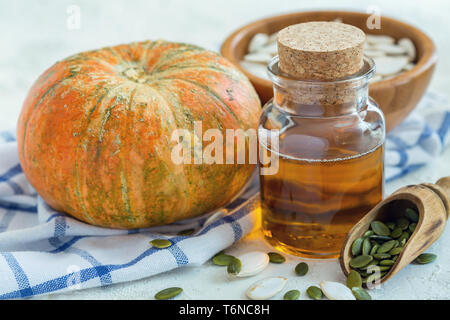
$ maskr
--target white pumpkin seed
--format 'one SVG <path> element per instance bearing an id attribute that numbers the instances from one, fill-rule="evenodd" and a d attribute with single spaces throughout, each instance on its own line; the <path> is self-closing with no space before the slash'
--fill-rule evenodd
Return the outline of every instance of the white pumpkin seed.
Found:
<path id="1" fill-rule="evenodd" d="M 376 35 L 368 34 L 367 33 L 366 38 L 367 43 L 374 45 L 385 44 L 391 44 L 395 43 L 395 39 L 393 37 L 385 35 Z"/>
<path id="2" fill-rule="evenodd" d="M 416 49 L 414 43 L 408 38 L 403 38 L 398 41 L 398 46 L 402 47 L 404 49 L 410 60 L 410 61 L 414 61 L 416 58 Z"/>
<path id="3" fill-rule="evenodd" d="M 255 252 L 249 252 L 244 254 L 237 257 L 241 262 L 242 265 L 241 270 L 236 276 L 239 277 L 247 277 L 255 275 L 259 273 L 265 269 L 269 263 L 269 256 L 264 252 L 253 251 Z"/>
<path id="4" fill-rule="evenodd" d="M 251 53 L 250 53 L 244 56 L 244 60 L 250 62 L 264 63 L 266 64 L 270 62 L 272 58 L 272 57 L 270 54 L 258 51 L 259 52 Z"/>
<path id="5" fill-rule="evenodd" d="M 343 284 L 336 282 L 326 281 L 322 281 L 320 284 L 321 289 L 324 294 L 328 299 L 333 300 L 356 300 L 352 292 L 348 287 Z"/>
<path id="6" fill-rule="evenodd" d="M 262 64 L 258 63 L 251 62 L 245 61 L 241 61 L 240 63 L 243 68 L 249 72 L 261 78 L 268 79 L 267 70 L 266 66 Z"/>
<path id="7" fill-rule="evenodd" d="M 267 34 L 259 33 L 255 35 L 251 40 L 248 47 L 249 52 L 255 52 L 268 43 L 269 37 Z"/>
<path id="8" fill-rule="evenodd" d="M 403 69 L 404 71 L 408 71 L 412 69 L 415 65 L 414 63 L 408 63 Z"/>
<path id="9" fill-rule="evenodd" d="M 276 55 L 278 54 L 278 49 L 276 41 L 275 43 L 271 43 L 264 46 L 257 52 L 262 53 L 270 54 L 272 58 Z"/>
<path id="10" fill-rule="evenodd" d="M 379 57 L 387 55 L 382 51 L 377 48 L 372 48 L 364 51 L 364 53 L 366 56 L 374 58 L 375 57 Z"/>
<path id="11" fill-rule="evenodd" d="M 404 56 L 385 56 L 387 57 L 382 57 L 374 58 L 376 65 L 376 70 L 377 74 L 382 75 L 391 75 L 399 73 L 408 63 L 409 61 L 408 57 Z"/>
<path id="12" fill-rule="evenodd" d="M 287 278 L 279 276 L 275 277 L 271 277 L 262 279 L 256 282 L 247 289 L 246 294 L 250 299 L 255 300 L 265 300 L 270 298 L 274 296 L 282 290 L 287 282 Z"/>
<path id="13" fill-rule="evenodd" d="M 276 43 L 277 41 L 278 32 L 271 34 L 268 39 L 268 43 Z"/>
<path id="14" fill-rule="evenodd" d="M 406 54 L 406 50 L 402 47 L 395 44 L 381 44 L 376 46 L 377 50 L 383 51 L 384 53 L 388 55 L 393 55 L 395 56 L 400 55 L 404 55 Z"/>

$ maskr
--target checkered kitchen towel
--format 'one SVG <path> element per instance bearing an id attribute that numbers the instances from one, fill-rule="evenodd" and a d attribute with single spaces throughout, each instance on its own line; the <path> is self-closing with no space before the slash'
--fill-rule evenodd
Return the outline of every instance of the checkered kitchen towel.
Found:
<path id="1" fill-rule="evenodd" d="M 123 231 L 94 227 L 71 218 L 48 207 L 27 182 L 18 163 L 14 134 L 4 132 L 0 137 L 0 298 L 18 298 L 69 290 L 101 286 L 143 278 L 182 266 L 203 264 L 216 253 L 234 243 L 250 231 L 254 225 L 254 208 L 258 207 L 257 182 L 248 187 L 247 191 L 226 208 L 211 216 L 188 220 L 170 225 L 142 230 Z M 415 112 L 388 136 L 386 144 L 386 170 L 387 180 L 395 179 L 429 162 L 441 152 L 448 139 L 447 135 L 450 125 L 450 112 L 441 106 L 447 103 L 436 95 L 428 94 L 421 103 L 420 112 Z M 171 240 L 173 245 L 165 249 L 152 248 L 148 242 L 155 238 L 166 238 Z M 178 231 L 195 228 L 195 233 L 189 236 L 179 236 Z"/>

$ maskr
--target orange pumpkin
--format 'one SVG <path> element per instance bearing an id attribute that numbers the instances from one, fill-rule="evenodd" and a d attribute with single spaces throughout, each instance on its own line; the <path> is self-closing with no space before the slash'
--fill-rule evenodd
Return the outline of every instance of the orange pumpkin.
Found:
<path id="1" fill-rule="evenodd" d="M 19 157 L 25 175 L 36 190 L 51 207 L 94 225 L 118 228 L 139 228 L 169 223 L 182 219 L 197 216 L 223 206 L 244 186 L 255 166 L 250 164 L 175 164 L 170 157 L 175 142 L 171 141 L 172 131 L 178 128 L 193 130 L 193 121 L 202 121 L 203 130 L 217 128 L 223 132 L 227 129 L 256 129 L 260 111 L 260 101 L 248 80 L 229 62 L 218 54 L 191 45 L 158 41 L 146 41 L 81 53 L 58 62 L 41 75 L 30 90 L 19 118 L 17 133 Z"/>

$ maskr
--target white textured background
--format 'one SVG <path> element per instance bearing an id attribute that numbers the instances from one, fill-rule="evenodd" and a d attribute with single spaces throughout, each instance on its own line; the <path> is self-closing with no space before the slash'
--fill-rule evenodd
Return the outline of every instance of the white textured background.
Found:
<path id="1" fill-rule="evenodd" d="M 440 54 L 440 60 L 430 89 L 450 95 L 450 53 L 449 28 L 450 0 L 436 0 L 339 1 L 263 0 L 144 0 L 74 1 L 0 0 L 0 130 L 15 127 L 21 105 L 32 82 L 47 68 L 56 61 L 77 52 L 104 46 L 140 40 L 162 38 L 167 40 L 189 42 L 217 51 L 226 36 L 240 26 L 262 17 L 308 9 L 348 9 L 364 11 L 371 5 L 379 6 L 382 14 L 396 17 L 421 28 L 435 40 Z M 295 288 L 300 289 L 304 299 L 306 287 L 324 280 L 344 281 L 344 279 L 336 261 L 309 262 L 311 271 L 305 278 L 295 277 L 292 269 L 300 259 L 290 256 L 288 263 L 281 265 L 271 265 L 261 276 L 235 281 L 227 281 L 224 269 L 208 264 L 200 267 L 184 268 L 135 282 L 51 296 L 48 298 L 84 298 L 88 299 L 119 298 L 149 299 L 160 289 L 171 286 L 182 286 L 185 291 L 180 298 L 189 299 L 245 299 L 244 291 L 254 281 L 269 274 L 286 276 L 290 279 L 284 291 Z M 445 244 L 450 242 L 450 232 L 448 229 L 443 236 L 430 250 L 437 253 L 439 257 L 436 263 L 425 266 L 410 265 L 380 289 L 371 291 L 373 298 L 398 299 L 430 299 L 441 298 L 450 299 L 450 254 Z M 432 182 L 441 176 L 450 174 L 450 149 L 430 165 L 388 185 L 386 189 L 390 192 L 401 186 L 424 181 Z M 260 238 L 259 232 L 255 232 L 229 250 L 236 253 L 257 249 L 268 250 Z M 73 30 L 67 29 L 68 7 L 76 4 L 81 10 L 81 29 Z"/>

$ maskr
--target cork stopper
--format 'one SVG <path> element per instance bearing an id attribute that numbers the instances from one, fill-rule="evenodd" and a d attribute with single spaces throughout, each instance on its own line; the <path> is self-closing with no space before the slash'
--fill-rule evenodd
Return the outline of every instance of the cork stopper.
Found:
<path id="1" fill-rule="evenodd" d="M 356 27 L 338 22 L 308 22 L 290 26 L 280 31 L 277 38 L 278 46 L 278 52 L 281 71 L 295 78 L 305 80 L 334 80 L 346 77 L 359 71 L 363 65 L 363 46 L 365 39 L 365 35 L 363 31 Z"/>

